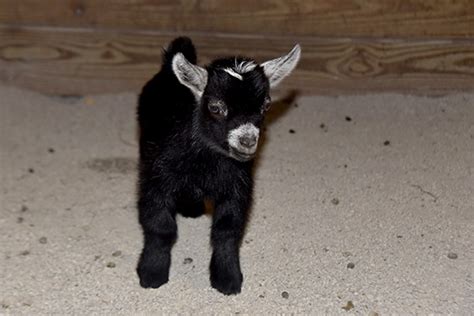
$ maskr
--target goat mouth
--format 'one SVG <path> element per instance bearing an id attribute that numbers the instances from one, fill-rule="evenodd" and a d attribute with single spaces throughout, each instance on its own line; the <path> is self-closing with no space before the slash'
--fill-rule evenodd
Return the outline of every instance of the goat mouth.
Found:
<path id="1" fill-rule="evenodd" d="M 254 158 L 255 154 L 256 153 L 251 154 L 245 153 L 240 151 L 236 149 L 231 147 L 229 151 L 230 156 L 235 159 L 243 162 L 248 161 Z"/>

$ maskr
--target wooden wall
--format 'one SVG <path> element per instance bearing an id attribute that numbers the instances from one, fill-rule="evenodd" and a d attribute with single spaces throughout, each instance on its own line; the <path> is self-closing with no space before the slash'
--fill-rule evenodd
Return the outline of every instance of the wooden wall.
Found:
<path id="1" fill-rule="evenodd" d="M 260 61 L 275 57 L 286 52 L 298 41 L 303 49 L 302 60 L 294 76 L 286 81 L 283 88 L 302 90 L 311 93 L 331 94 L 342 93 L 364 93 L 372 91 L 393 91 L 440 94 L 455 90 L 474 90 L 474 1 L 470 0 L 261 0 L 187 0 L 102 0 L 0 0 L 0 81 L 48 93 L 73 94 L 111 92 L 128 90 L 137 91 L 158 68 L 162 48 L 175 36 L 184 34 L 193 38 L 198 49 L 200 61 L 204 63 L 217 56 L 239 54 L 249 55 Z"/>

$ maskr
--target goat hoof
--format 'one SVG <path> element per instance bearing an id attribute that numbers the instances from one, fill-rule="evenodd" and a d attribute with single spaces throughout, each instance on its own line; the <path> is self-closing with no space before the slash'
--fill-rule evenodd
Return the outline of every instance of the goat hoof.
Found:
<path id="1" fill-rule="evenodd" d="M 138 277 L 139 275 L 140 283 L 141 287 L 146 288 L 158 288 L 162 285 L 166 283 L 167 283 L 169 278 L 168 273 L 161 272 L 151 271 L 147 269 L 137 269 Z"/>
<path id="2" fill-rule="evenodd" d="M 225 275 L 225 276 L 213 274 L 211 272 L 211 286 L 220 292 L 226 295 L 234 295 L 240 293 L 242 285 L 243 278 L 241 272 L 233 276 L 229 275 Z"/>

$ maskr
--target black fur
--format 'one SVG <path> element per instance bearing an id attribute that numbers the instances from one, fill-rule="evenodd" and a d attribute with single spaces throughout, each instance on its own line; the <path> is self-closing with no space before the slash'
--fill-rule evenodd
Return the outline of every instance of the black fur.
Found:
<path id="1" fill-rule="evenodd" d="M 197 101 L 192 92 L 178 81 L 172 70 L 171 63 L 174 55 L 180 52 L 192 63 L 196 64 L 196 53 L 192 43 L 188 38 L 178 38 L 172 42 L 164 54 L 164 60 L 161 71 L 145 85 L 139 98 L 138 115 L 140 130 L 140 151 L 138 199 L 139 219 L 144 235 L 144 246 L 137 268 L 141 286 L 147 288 L 157 288 L 168 281 L 172 246 L 177 237 L 176 213 L 194 217 L 204 213 L 204 197 L 214 201 L 214 208 L 211 237 L 213 252 L 210 264 L 211 285 L 224 294 L 240 293 L 243 280 L 239 260 L 239 247 L 252 197 L 253 184 L 252 175 L 253 160 L 237 160 L 228 155 L 227 133 L 245 122 L 250 122 L 259 128 L 263 120 L 263 109 L 269 94 L 269 84 L 261 66 L 257 66 L 254 70 L 243 74 L 244 80 L 239 80 L 225 73 L 221 68 L 230 67 L 237 62 L 251 60 L 239 57 L 216 60 L 206 67 L 208 74 L 208 82 L 201 100 Z M 215 118 L 206 106 L 211 100 L 223 100 L 228 107 L 227 118 Z"/>

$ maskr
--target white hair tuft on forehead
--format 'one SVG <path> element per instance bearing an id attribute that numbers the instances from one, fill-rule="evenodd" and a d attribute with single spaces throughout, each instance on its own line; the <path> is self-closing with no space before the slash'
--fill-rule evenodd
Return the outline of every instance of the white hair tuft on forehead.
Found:
<path id="1" fill-rule="evenodd" d="M 257 65 L 252 61 L 243 61 L 239 63 L 238 64 L 236 59 L 234 69 L 239 73 L 244 73 L 249 72 L 255 69 Z"/>
<path id="2" fill-rule="evenodd" d="M 249 72 L 255 69 L 258 66 L 252 61 L 242 61 L 238 63 L 237 59 L 235 59 L 235 64 L 231 69 L 230 67 L 222 69 L 230 75 L 240 80 L 244 80 L 242 74 Z"/>
<path id="3" fill-rule="evenodd" d="M 241 76 L 239 73 L 235 72 L 235 70 L 231 68 L 224 68 L 223 70 L 229 74 L 230 75 L 240 80 L 243 80 L 242 74 Z"/>

